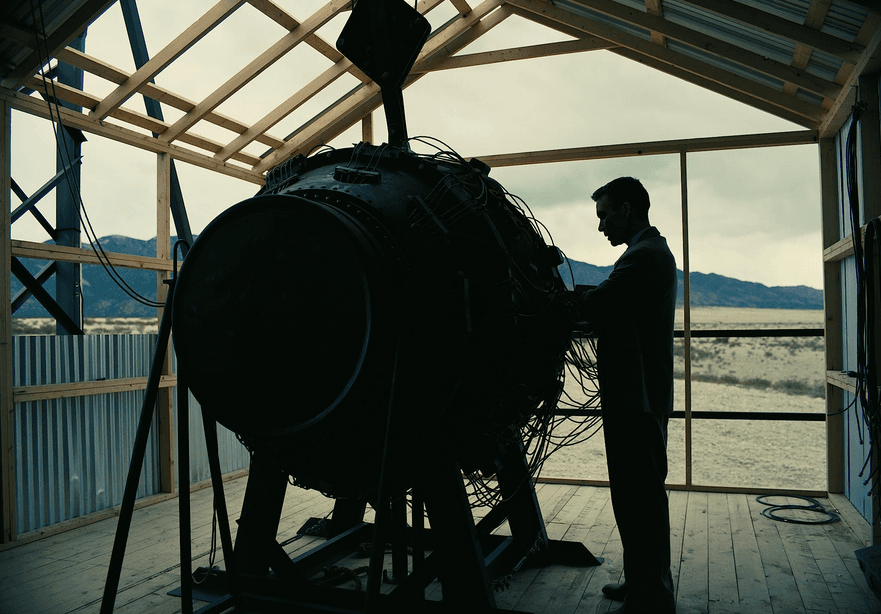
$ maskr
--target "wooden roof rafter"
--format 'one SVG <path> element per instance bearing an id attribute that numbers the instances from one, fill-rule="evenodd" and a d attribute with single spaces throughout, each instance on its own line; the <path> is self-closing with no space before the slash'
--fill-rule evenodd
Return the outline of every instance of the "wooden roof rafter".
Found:
<path id="1" fill-rule="evenodd" d="M 174 144 L 164 143 L 151 136 L 143 134 L 133 129 L 96 119 L 90 115 L 72 110 L 62 106 L 53 105 L 51 111 L 49 104 L 38 98 L 6 89 L 0 89 L 0 100 L 8 103 L 10 107 L 37 117 L 58 122 L 65 126 L 82 130 L 87 133 L 99 135 L 124 144 L 155 153 L 167 153 L 173 158 L 203 168 L 260 185 L 264 183 L 263 175 L 240 165 L 218 162 L 210 156 Z"/>
<path id="2" fill-rule="evenodd" d="M 121 84 L 132 75 L 82 52 L 68 47 L 59 52 L 57 56 L 59 60 L 81 69 L 88 73 L 116 84 Z M 186 113 L 194 109 L 197 104 L 189 100 L 155 84 L 149 82 L 140 89 L 140 94 Z M 203 119 L 222 128 L 241 134 L 247 130 L 248 126 L 242 122 L 214 111 L 205 115 Z M 256 140 L 271 147 L 280 146 L 284 141 L 280 138 L 262 132 Z"/>
<path id="3" fill-rule="evenodd" d="M 140 92 L 141 88 L 176 59 L 200 40 L 243 4 L 247 0 L 221 0 L 142 66 L 105 98 L 101 102 L 91 113 L 97 119 L 102 120 L 127 100 Z"/>
<path id="4" fill-rule="evenodd" d="M 380 106 L 381 102 L 380 88 L 374 82 L 355 88 L 332 107 L 305 125 L 287 140 L 284 146 L 270 153 L 252 170 L 263 173 L 290 157 L 299 153 L 305 154 L 315 147 L 338 135 Z M 454 54 L 466 45 L 475 40 L 510 16 L 513 11 L 503 5 L 505 0 L 485 0 L 467 14 L 447 23 L 445 27 L 431 36 L 423 48 L 403 86 L 407 87 L 426 74 L 426 67 Z"/>
<path id="5" fill-rule="evenodd" d="M 42 79 L 34 77 L 28 84 L 31 88 L 44 94 L 48 97 L 56 97 L 61 100 L 89 109 L 94 108 L 99 102 L 98 98 L 81 90 L 55 82 L 49 84 L 48 89 Z M 168 123 L 128 109 L 123 106 L 113 111 L 110 117 L 124 122 L 132 126 L 147 130 L 155 134 L 161 133 L 168 129 Z M 181 136 L 180 141 L 211 153 L 215 153 L 221 150 L 222 145 L 199 135 L 187 133 Z M 259 157 L 238 152 L 232 158 L 251 167 L 259 163 Z"/>
<path id="6" fill-rule="evenodd" d="M 339 13 L 351 6 L 351 0 L 331 0 L 301 24 L 292 30 L 199 103 L 170 127 L 167 131 L 159 135 L 160 140 L 171 142 L 202 119 L 206 115 L 242 88 L 299 44 Z"/>
<path id="7" fill-rule="evenodd" d="M 590 51 L 610 49 L 617 46 L 596 37 L 585 36 L 575 40 L 549 43 L 452 56 L 448 56 L 428 67 L 419 69 L 423 72 L 427 72 L 477 66 L 521 60 L 555 56 Z"/>
<path id="8" fill-rule="evenodd" d="M 89 24 L 100 16 L 115 0 L 84 0 L 80 2 L 71 2 L 64 13 L 57 18 L 58 26 L 47 24 L 48 31 L 44 37 L 42 32 L 37 34 L 41 41 L 40 45 L 25 43 L 26 47 L 31 50 L 25 59 L 17 64 L 10 73 L 5 76 L 0 85 L 14 90 L 18 88 L 34 74 L 52 57 L 61 49 L 65 47 L 82 32 L 83 24 Z M 50 57 L 45 57 L 46 51 Z"/>
<path id="9" fill-rule="evenodd" d="M 661 0 L 645 0 L 646 9 L 648 14 L 659 18 L 663 18 L 663 10 L 661 4 Z M 666 36 L 662 33 L 652 30 L 651 35 L 653 42 L 662 46 L 666 44 Z"/>
<path id="10" fill-rule="evenodd" d="M 354 68 L 352 62 L 340 55 L 340 59 L 333 65 L 274 109 L 229 143 L 214 156 L 217 160 L 224 161 L 228 159 L 252 142 L 258 140 L 259 136 L 284 119 L 347 72 Z M 441 4 L 442 0 L 423 0 L 417 8 L 422 14 L 426 14 Z"/>
<path id="11" fill-rule="evenodd" d="M 248 3 L 265 15 L 289 31 L 293 31 L 302 24 L 271 0 L 248 0 Z M 335 47 L 313 32 L 303 41 L 334 63 L 340 62 L 344 57 Z M 350 72 L 357 78 L 363 82 L 367 82 L 371 79 L 356 67 L 352 66 Z"/>
<path id="12" fill-rule="evenodd" d="M 579 40 L 567 41 L 455 56 L 447 56 L 429 66 L 429 62 L 423 62 L 415 66 L 411 74 L 422 74 L 435 71 L 551 56 L 610 48 L 610 44 L 594 37 L 586 37 Z M 272 112 L 260 120 L 216 154 L 215 158 L 223 162 L 255 140 L 262 134 L 312 97 L 325 86 L 346 72 L 346 65 L 334 65 L 283 103 Z"/>
<path id="13" fill-rule="evenodd" d="M 812 0 L 808 10 L 804 24 L 807 27 L 819 31 L 826 19 L 826 17 L 831 6 L 831 0 Z M 814 48 L 797 41 L 791 64 L 795 68 L 801 70 L 807 69 Z M 798 85 L 787 80 L 784 84 L 783 91 L 790 95 L 795 95 L 798 89 Z M 826 99 L 823 104 L 829 104 L 831 107 L 831 102 Z"/>

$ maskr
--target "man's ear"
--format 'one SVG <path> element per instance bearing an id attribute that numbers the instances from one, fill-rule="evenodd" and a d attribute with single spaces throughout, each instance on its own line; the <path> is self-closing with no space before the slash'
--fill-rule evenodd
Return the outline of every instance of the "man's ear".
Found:
<path id="1" fill-rule="evenodd" d="M 622 213 L 625 218 L 629 218 L 630 216 L 631 211 L 631 207 L 628 201 L 625 201 L 622 205 L 621 209 Z"/>

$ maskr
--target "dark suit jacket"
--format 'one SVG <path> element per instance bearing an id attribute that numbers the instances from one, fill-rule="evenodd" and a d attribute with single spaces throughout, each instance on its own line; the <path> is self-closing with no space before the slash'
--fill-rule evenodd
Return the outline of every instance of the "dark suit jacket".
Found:
<path id="1" fill-rule="evenodd" d="M 621 256 L 607 279 L 594 289 L 581 295 L 584 317 L 590 322 L 598 336 L 598 364 L 601 398 L 604 411 L 668 414 L 673 411 L 673 326 L 678 283 L 674 258 L 665 240 L 656 228 L 650 227 Z"/>

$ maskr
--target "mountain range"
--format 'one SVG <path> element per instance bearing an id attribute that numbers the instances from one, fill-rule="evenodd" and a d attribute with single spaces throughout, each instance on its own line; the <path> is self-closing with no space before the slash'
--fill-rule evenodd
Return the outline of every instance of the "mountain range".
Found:
<path id="1" fill-rule="evenodd" d="M 804 286 L 769 287 L 759 283 L 739 280 L 715 274 L 692 272 L 690 276 L 691 305 L 696 306 L 719 306 L 788 309 L 823 309 L 823 294 L 821 290 Z M 156 314 L 155 308 L 144 305 L 127 296 L 100 265 L 82 265 L 82 274 L 84 293 L 83 309 L 86 317 L 151 316 Z M 596 285 L 606 278 L 613 266 L 597 266 L 572 260 L 560 267 L 564 280 L 574 280 L 576 285 Z M 156 239 L 142 240 L 116 235 L 99 239 L 104 251 L 155 257 Z M 118 268 L 118 272 L 130 287 L 143 296 L 152 299 L 156 296 L 156 274 L 149 271 Z M 45 317 L 49 314 L 32 296 L 14 313 L 14 317 Z M 44 262 L 31 260 L 22 260 L 26 267 L 35 275 Z M 12 275 L 12 291 L 14 297 L 21 288 L 22 284 Z M 54 297 L 54 277 L 43 286 Z M 678 271 L 680 286 L 677 302 L 682 305 L 682 271 Z"/>

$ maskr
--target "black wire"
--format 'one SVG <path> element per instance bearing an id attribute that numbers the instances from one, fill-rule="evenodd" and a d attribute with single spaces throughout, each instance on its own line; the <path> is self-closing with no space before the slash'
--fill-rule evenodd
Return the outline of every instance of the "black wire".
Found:
<path id="1" fill-rule="evenodd" d="M 162 307 L 164 303 L 152 300 L 141 295 L 128 284 L 113 265 L 99 241 L 89 218 L 76 181 L 71 172 L 65 172 L 64 177 L 71 195 L 76 201 L 77 213 L 90 246 L 107 274 L 125 294 L 136 301 L 149 307 Z M 51 59 L 46 41 L 46 32 L 42 5 L 39 6 L 39 25 L 34 0 L 30 1 L 38 53 L 40 53 L 41 67 L 39 72 L 46 95 L 49 112 L 49 118 L 53 128 L 57 152 L 64 166 L 70 168 L 71 163 L 67 156 L 66 148 L 62 144 L 58 126 L 62 125 L 57 93 L 54 80 L 46 78 L 44 67 L 50 63 Z"/>
<path id="2" fill-rule="evenodd" d="M 489 206 L 496 203 L 507 205 L 515 224 L 532 232 L 534 250 L 555 245 L 548 229 L 536 219 L 526 203 L 483 174 L 443 142 L 432 137 L 410 137 L 409 142 L 419 142 L 436 150 L 434 154 L 417 154 L 431 164 L 441 164 L 452 167 L 424 198 L 424 203 L 445 223 L 447 238 L 481 245 L 504 257 L 506 262 L 520 276 L 513 278 L 512 291 L 523 294 L 525 289 L 518 279 L 523 280 L 548 299 L 538 313 L 544 312 L 555 304 L 561 305 L 567 313 L 577 313 L 576 301 L 568 293 L 551 291 L 534 283 L 527 271 L 522 270 L 499 237 L 492 217 L 486 214 Z M 547 459 L 558 450 L 584 442 L 599 431 L 601 419 L 597 412 L 600 402 L 594 339 L 572 339 L 560 356 L 560 367 L 554 375 L 558 388 L 534 407 L 532 415 L 518 415 L 509 436 L 494 432 L 489 434 L 505 445 L 523 444 L 527 465 L 527 476 L 537 479 Z M 466 473 L 466 490 L 472 507 L 495 506 L 501 496 L 497 481 L 478 472 Z M 451 228 L 462 216 L 473 212 L 476 207 L 484 213 L 482 219 L 497 236 L 494 241 L 456 231 Z M 504 365 L 492 364 L 492 372 L 501 385 L 513 391 L 517 383 L 506 380 L 511 370 Z M 440 212 L 441 203 L 450 191 L 456 191 L 456 203 Z M 573 391 L 567 390 L 567 383 L 576 390 L 580 389 L 583 400 L 572 399 Z M 559 408 L 567 410 L 568 415 L 557 416 Z M 574 274 L 569 263 L 569 274 L 574 287 Z M 482 343 L 480 337 L 475 335 L 475 342 Z M 517 313 L 518 317 L 536 315 Z"/>

